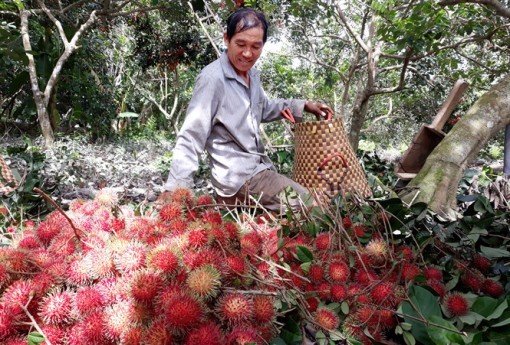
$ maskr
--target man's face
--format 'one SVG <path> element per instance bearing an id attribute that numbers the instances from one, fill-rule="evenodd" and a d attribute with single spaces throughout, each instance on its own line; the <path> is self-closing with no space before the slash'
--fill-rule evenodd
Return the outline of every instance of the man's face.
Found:
<path id="1" fill-rule="evenodd" d="M 247 73 L 253 66 L 261 55 L 264 43 L 263 42 L 263 28 L 255 27 L 235 34 L 230 41 L 224 33 L 224 40 L 228 50 L 227 54 L 230 62 L 238 74 L 245 76 Z"/>

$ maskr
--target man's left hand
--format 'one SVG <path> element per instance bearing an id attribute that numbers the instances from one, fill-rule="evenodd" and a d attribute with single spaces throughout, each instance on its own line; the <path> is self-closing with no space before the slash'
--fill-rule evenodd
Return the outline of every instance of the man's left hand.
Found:
<path id="1" fill-rule="evenodd" d="M 308 102 L 308 100 L 305 104 L 304 110 L 315 115 L 317 118 L 317 120 L 323 120 L 328 118 L 328 113 L 331 114 L 333 113 L 333 110 L 327 105 L 320 103 L 312 102 Z"/>

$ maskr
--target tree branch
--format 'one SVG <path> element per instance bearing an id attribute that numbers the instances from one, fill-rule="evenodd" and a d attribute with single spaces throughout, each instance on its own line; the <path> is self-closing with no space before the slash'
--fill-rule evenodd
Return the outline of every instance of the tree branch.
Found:
<path id="1" fill-rule="evenodd" d="M 506 18 L 510 18 L 510 9 L 503 4 L 499 1 L 495 0 L 448 0 L 439 2 L 439 5 L 444 6 L 456 5 L 460 4 L 469 3 L 484 5 L 495 11 L 495 13 L 501 16 Z"/>

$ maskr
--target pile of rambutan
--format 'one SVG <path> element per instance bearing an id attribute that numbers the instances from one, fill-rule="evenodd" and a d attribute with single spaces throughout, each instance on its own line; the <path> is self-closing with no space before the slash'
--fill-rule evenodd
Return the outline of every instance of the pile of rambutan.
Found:
<path id="1" fill-rule="evenodd" d="M 442 269 L 418 262 L 416 249 L 402 244 L 396 245 L 380 231 L 390 216 L 379 217 L 373 228 L 342 218 L 336 227 L 313 233 L 266 213 L 255 220 L 226 220 L 210 195 L 197 196 L 187 189 L 176 189 L 159 209 L 141 214 L 126 205 L 118 205 L 118 198 L 111 190 L 103 189 L 91 200 L 76 200 L 71 203 L 68 211 L 56 210 L 40 223 L 27 221 L 10 235 L 11 246 L 0 248 L 0 343 L 8 345 L 26 344 L 31 332 L 39 332 L 51 345 L 104 344 L 183 344 L 187 345 L 264 344 L 278 336 L 286 314 L 291 310 L 297 311 L 302 321 L 316 331 L 354 339 L 370 345 L 373 340 L 382 341 L 389 336 L 401 320 L 396 311 L 400 303 L 407 298 L 408 286 L 420 283 L 435 292 L 449 316 L 462 316 L 469 307 L 463 296 L 446 290 Z M 474 292 L 497 297 L 504 293 L 500 283 L 482 277 L 491 263 L 481 257 L 474 257 L 474 267 L 463 266 L 462 282 Z M 295 298 L 289 301 L 289 290 Z M 284 232 L 283 227 L 293 230 Z"/>

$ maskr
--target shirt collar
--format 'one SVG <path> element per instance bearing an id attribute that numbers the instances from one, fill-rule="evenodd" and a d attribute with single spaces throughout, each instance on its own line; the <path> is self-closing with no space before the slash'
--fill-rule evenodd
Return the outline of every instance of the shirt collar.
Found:
<path id="1" fill-rule="evenodd" d="M 226 77 L 231 79 L 235 79 L 242 83 L 243 84 L 245 84 L 243 78 L 238 75 L 230 62 L 228 58 L 227 52 L 226 50 L 221 54 L 220 58 L 220 62 Z M 252 80 L 258 76 L 258 72 L 255 68 L 251 68 L 248 72 L 249 75 Z"/>

